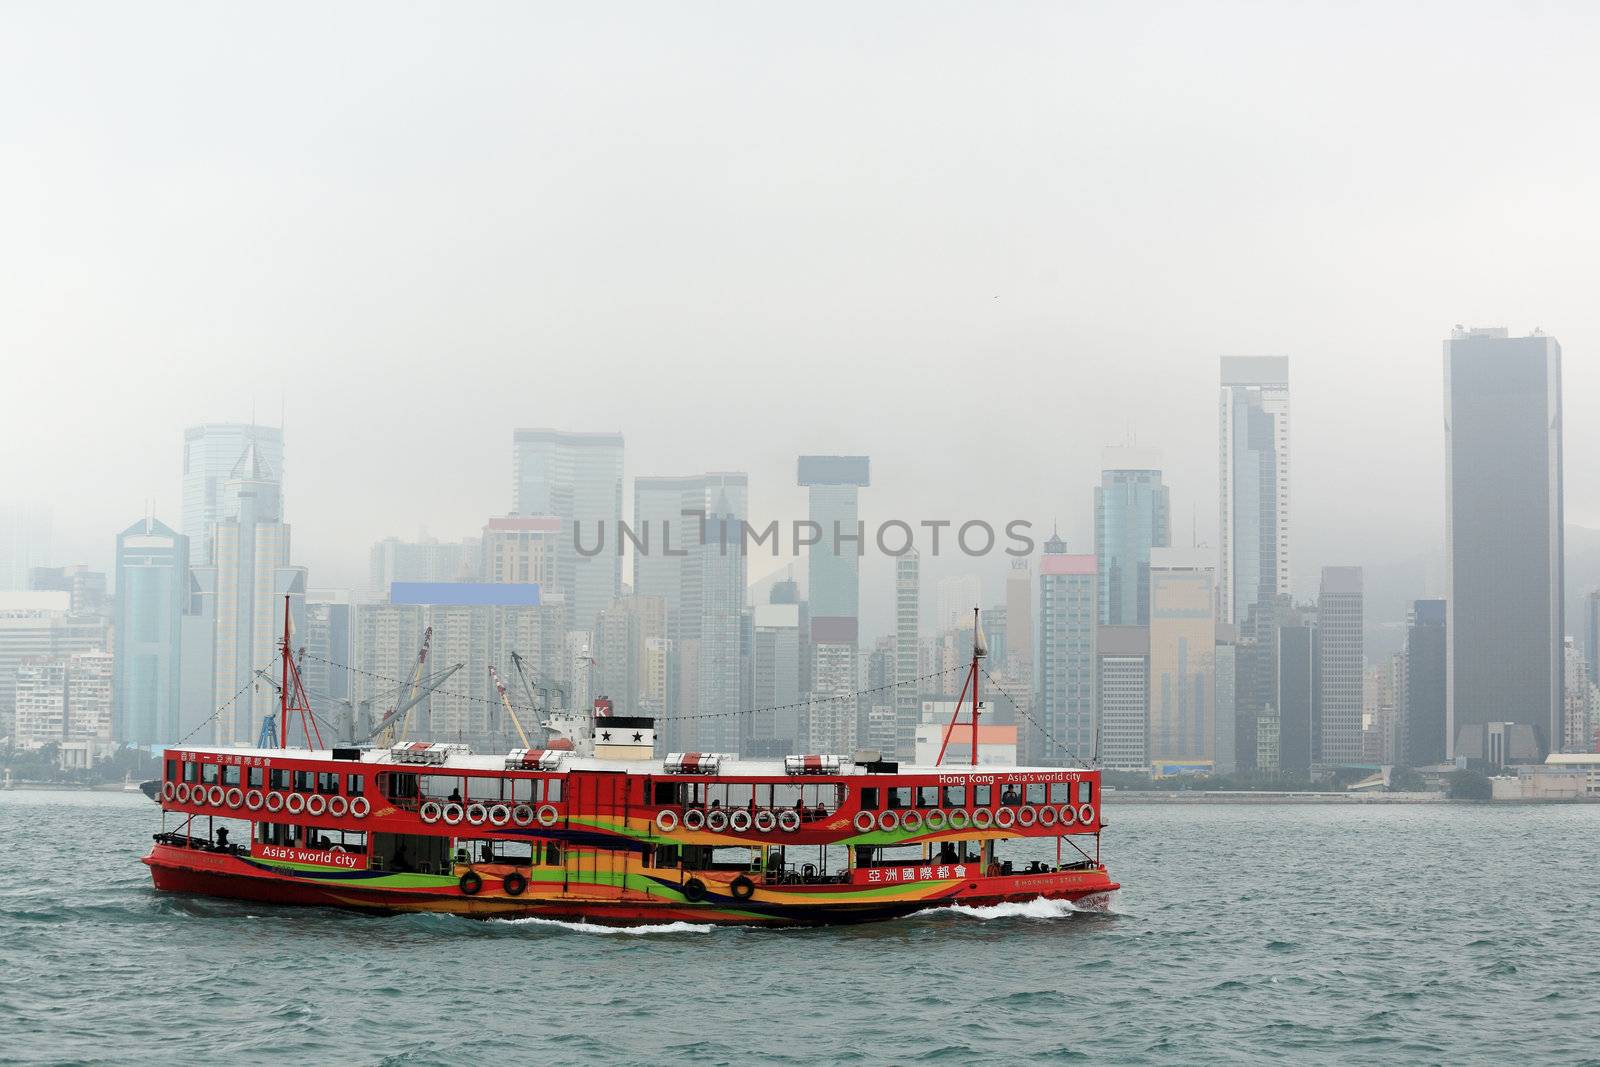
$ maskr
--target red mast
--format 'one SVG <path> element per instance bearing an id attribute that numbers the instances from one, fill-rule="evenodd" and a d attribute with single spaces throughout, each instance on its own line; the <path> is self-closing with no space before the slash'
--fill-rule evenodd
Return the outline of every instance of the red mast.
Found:
<path id="1" fill-rule="evenodd" d="M 280 642 L 282 678 L 280 688 L 280 744 L 283 749 L 288 749 L 289 715 L 291 711 L 300 713 L 304 734 L 308 742 L 314 736 L 319 749 L 322 743 L 302 680 L 298 666 L 294 661 L 291 651 L 290 610 L 290 595 L 286 594 L 283 635 Z"/>
<path id="2" fill-rule="evenodd" d="M 936 766 L 941 764 L 970 688 L 972 702 L 971 721 L 971 765 L 976 767 L 978 763 L 978 727 L 980 711 L 979 690 L 980 659 L 987 655 L 986 645 L 981 634 L 978 609 L 974 607 L 973 658 L 950 722 L 944 734 L 938 756 L 935 762 Z"/>

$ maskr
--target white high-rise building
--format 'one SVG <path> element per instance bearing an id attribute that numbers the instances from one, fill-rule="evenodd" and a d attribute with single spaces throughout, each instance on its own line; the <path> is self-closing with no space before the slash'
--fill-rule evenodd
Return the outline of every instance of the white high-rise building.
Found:
<path id="1" fill-rule="evenodd" d="M 616 433 L 572 433 L 546 429 L 519 429 L 514 432 L 513 471 L 513 512 L 522 516 L 559 518 L 563 522 L 555 550 L 553 588 L 566 596 L 571 626 L 591 629 L 599 613 L 621 594 L 621 554 L 616 550 L 623 513 L 623 436 Z"/>
<path id="2" fill-rule="evenodd" d="M 901 760 L 915 759 L 916 729 L 920 718 L 921 696 L 919 684 L 915 681 L 921 674 L 919 666 L 920 638 L 920 556 L 914 549 L 895 559 L 896 622 L 893 700 L 895 731 L 894 756 Z"/>
<path id="3" fill-rule="evenodd" d="M 190 541 L 190 560 L 203 564 L 210 559 L 211 531 L 216 523 L 231 516 L 227 514 L 229 503 L 226 489 L 241 455 L 249 448 L 257 455 L 265 468 L 273 472 L 281 487 L 284 471 L 284 436 L 281 428 L 247 423 L 208 423 L 186 428 L 184 438 L 183 487 L 181 531 Z"/>
<path id="4" fill-rule="evenodd" d="M 1222 357 L 1219 444 L 1220 497 L 1219 622 L 1238 623 L 1261 596 L 1290 592 L 1290 445 L 1288 359 L 1282 356 Z"/>
<path id="5" fill-rule="evenodd" d="M 1318 607 L 1317 652 L 1319 735 L 1313 761 L 1326 767 L 1356 764 L 1362 760 L 1364 637 L 1363 575 L 1360 567 L 1323 567 Z"/>
<path id="6" fill-rule="evenodd" d="M 937 624 L 940 631 L 972 627 L 972 610 L 980 605 L 982 593 L 980 576 L 974 574 L 961 574 L 940 579 L 937 585 L 936 599 L 938 618 Z"/>

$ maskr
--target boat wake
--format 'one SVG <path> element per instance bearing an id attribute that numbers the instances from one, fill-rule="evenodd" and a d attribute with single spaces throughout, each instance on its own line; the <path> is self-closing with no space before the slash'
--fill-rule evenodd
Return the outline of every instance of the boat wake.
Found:
<path id="1" fill-rule="evenodd" d="M 1078 905 L 1065 900 L 1054 900 L 1040 897 L 1026 902 L 1009 902 L 991 905 L 975 906 L 957 904 L 942 908 L 930 910 L 929 915 L 944 912 L 981 920 L 1008 919 L 1020 918 L 1042 920 L 1067 918 L 1076 914 L 1103 914 L 1110 910 L 1109 905 L 1092 902 L 1087 906 Z"/>
<path id="2" fill-rule="evenodd" d="M 698 924 L 679 921 L 662 924 L 650 924 L 634 926 L 614 926 L 578 921 L 571 921 L 531 917 L 490 921 L 519 926 L 533 925 L 559 928 L 578 933 L 590 934 L 635 936 L 671 934 L 700 934 L 712 932 L 715 928 L 713 924 Z"/>

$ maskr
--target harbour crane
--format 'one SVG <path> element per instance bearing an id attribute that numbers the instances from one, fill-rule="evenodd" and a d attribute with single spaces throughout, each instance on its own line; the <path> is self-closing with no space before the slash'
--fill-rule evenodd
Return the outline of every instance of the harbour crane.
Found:
<path id="1" fill-rule="evenodd" d="M 490 678 L 497 690 L 503 706 L 515 728 L 524 748 L 532 748 L 527 734 L 519 717 L 509 697 L 507 688 L 495 667 L 491 664 L 487 667 Z M 493 731 L 498 734 L 499 730 Z"/>

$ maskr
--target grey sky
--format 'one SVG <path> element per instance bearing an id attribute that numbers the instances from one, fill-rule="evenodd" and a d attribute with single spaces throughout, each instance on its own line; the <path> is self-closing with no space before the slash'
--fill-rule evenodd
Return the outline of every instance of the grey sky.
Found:
<path id="1" fill-rule="evenodd" d="M 359 580 L 369 542 L 389 533 L 463 537 L 510 504 L 510 430 L 522 424 L 625 431 L 631 475 L 746 468 L 756 517 L 798 516 L 797 452 L 868 452 L 874 460 L 866 517 L 1057 517 L 1074 548 L 1086 548 L 1100 447 L 1128 437 L 1165 450 L 1177 534 L 1215 538 L 1217 356 L 1281 352 L 1291 356 L 1297 589 L 1307 594 L 1322 563 L 1377 563 L 1437 551 L 1442 538 L 1441 341 L 1454 323 L 1546 329 L 1564 344 L 1568 520 L 1600 526 L 1594 359 L 1600 340 L 1596 16 L 1585 4 L 1035 5 L 267 5 L 8 4 L 0 47 L 0 347 L 4 357 L 0 497 L 52 501 L 61 555 L 107 564 L 113 535 L 156 497 L 158 514 L 177 523 L 181 428 L 203 418 L 288 417 L 290 519 L 315 586 Z"/>

